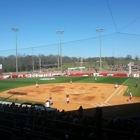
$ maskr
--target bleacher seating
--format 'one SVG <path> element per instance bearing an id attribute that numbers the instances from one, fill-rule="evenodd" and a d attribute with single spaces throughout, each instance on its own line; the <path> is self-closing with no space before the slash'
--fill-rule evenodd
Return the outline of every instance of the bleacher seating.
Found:
<path id="1" fill-rule="evenodd" d="M 20 104 L 17 104 L 13 103 L 0 103 L 0 131 L 1 139 L 16 140 L 21 140 L 19 139 L 28 140 L 54 140 L 81 139 L 106 140 L 140 140 L 140 115 L 123 117 L 119 118 L 120 117 L 112 118 L 104 118 L 102 115 L 101 108 L 97 108 L 96 113 L 91 116 L 79 113 L 60 111 L 56 109 L 43 107 L 45 106 L 41 104 L 24 103 Z"/>

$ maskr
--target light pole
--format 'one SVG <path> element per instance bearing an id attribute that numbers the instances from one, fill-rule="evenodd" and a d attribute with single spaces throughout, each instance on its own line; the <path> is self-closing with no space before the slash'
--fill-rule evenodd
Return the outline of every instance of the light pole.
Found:
<path id="1" fill-rule="evenodd" d="M 105 30 L 103 29 L 98 29 L 96 30 L 99 34 L 100 44 L 100 74 L 102 71 L 102 63 L 101 56 L 102 58 L 102 53 L 101 40 L 101 33 Z"/>
<path id="2" fill-rule="evenodd" d="M 58 72 L 59 70 L 59 54 L 60 56 L 59 44 L 58 46 Z"/>
<path id="3" fill-rule="evenodd" d="M 11 28 L 11 30 L 15 32 L 15 36 L 16 46 L 16 74 L 18 74 L 18 65 L 17 54 L 18 56 L 17 51 L 17 32 L 21 31 L 17 28 Z"/>
<path id="4" fill-rule="evenodd" d="M 33 72 L 34 74 L 34 51 L 32 47 L 32 62 Z"/>
<path id="5" fill-rule="evenodd" d="M 59 35 L 60 43 L 60 47 L 58 50 L 58 66 L 59 64 L 59 51 L 60 49 L 60 55 L 61 67 L 61 75 L 62 73 L 62 53 L 61 40 L 61 34 L 65 31 L 59 31 L 61 30 L 55 32 Z"/>
<path id="6" fill-rule="evenodd" d="M 40 74 L 41 72 L 41 58 L 39 58 L 39 62 Z"/>

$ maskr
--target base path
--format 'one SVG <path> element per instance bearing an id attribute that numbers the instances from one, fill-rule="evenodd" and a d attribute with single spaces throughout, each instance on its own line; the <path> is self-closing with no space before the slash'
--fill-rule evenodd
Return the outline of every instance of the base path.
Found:
<path id="1" fill-rule="evenodd" d="M 98 106 L 110 106 L 120 104 L 126 104 L 127 102 L 128 97 L 124 96 L 123 95 L 127 88 L 127 86 L 118 86 L 118 89 L 114 88 L 114 85 L 110 84 L 106 84 L 86 83 L 71 83 L 73 84 L 67 83 L 58 83 L 54 84 L 47 84 L 39 85 L 38 89 L 35 85 L 33 86 L 22 87 L 13 89 L 0 93 L 0 97 L 11 98 L 16 100 L 20 100 L 24 102 L 30 102 L 34 101 L 41 102 L 45 105 L 46 100 L 48 100 L 51 94 L 53 102 L 52 108 L 56 108 L 60 111 L 64 109 L 66 111 L 72 110 L 76 110 L 81 106 L 85 109 L 90 108 L 94 108 Z M 67 92 L 70 96 L 70 103 L 66 104 L 66 94 Z M 132 102 L 135 101 L 136 100 L 132 100 Z"/>

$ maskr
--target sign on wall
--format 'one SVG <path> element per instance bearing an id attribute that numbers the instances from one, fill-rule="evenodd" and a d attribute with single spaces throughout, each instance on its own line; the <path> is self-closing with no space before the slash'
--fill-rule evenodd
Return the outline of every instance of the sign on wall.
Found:
<path id="1" fill-rule="evenodd" d="M 0 69 L 2 69 L 2 64 L 0 64 Z"/>

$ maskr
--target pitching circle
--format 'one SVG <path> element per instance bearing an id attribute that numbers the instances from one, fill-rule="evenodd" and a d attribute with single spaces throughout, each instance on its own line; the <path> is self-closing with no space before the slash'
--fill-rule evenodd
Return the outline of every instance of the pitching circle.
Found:
<path id="1" fill-rule="evenodd" d="M 86 91 L 82 90 L 75 91 L 77 90 L 73 91 L 65 91 L 65 93 L 74 94 L 81 94 L 86 93 L 84 92 Z"/>

